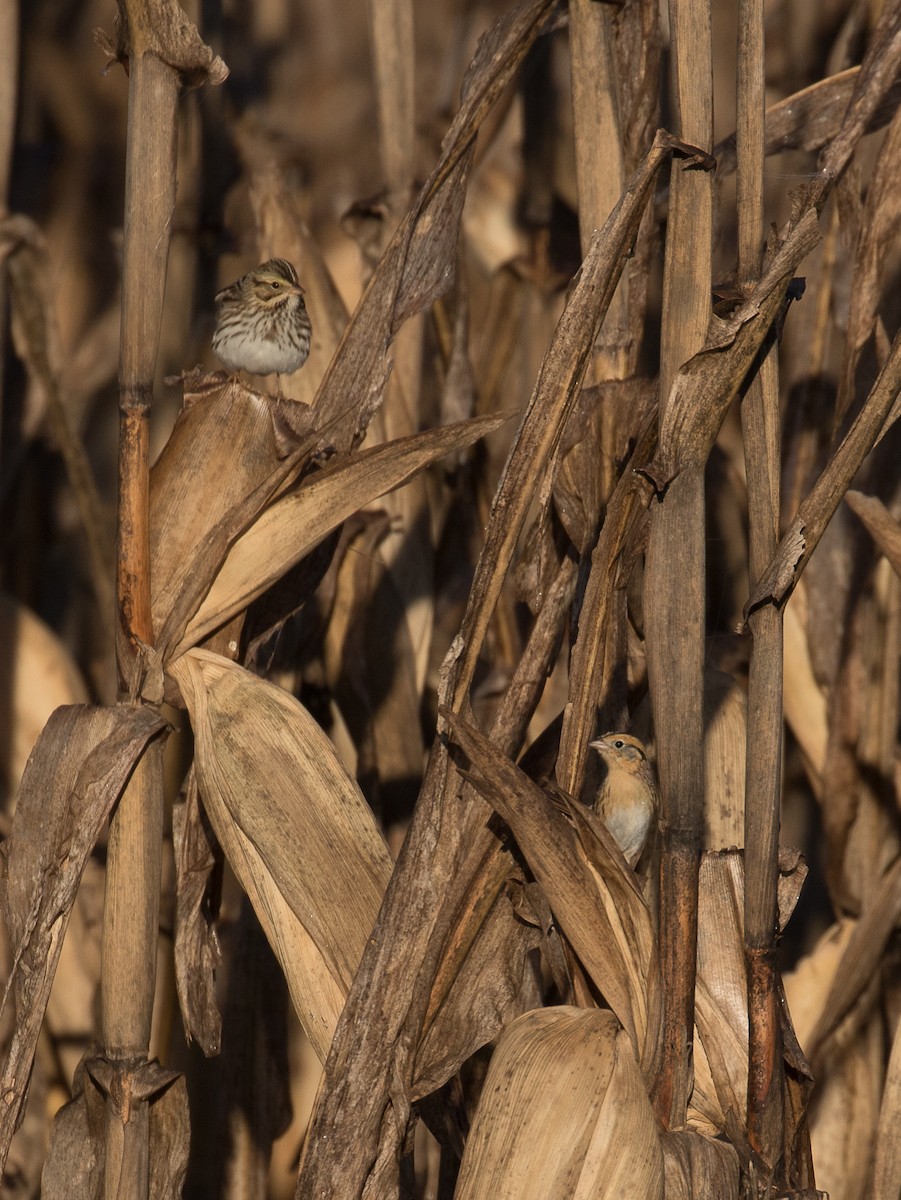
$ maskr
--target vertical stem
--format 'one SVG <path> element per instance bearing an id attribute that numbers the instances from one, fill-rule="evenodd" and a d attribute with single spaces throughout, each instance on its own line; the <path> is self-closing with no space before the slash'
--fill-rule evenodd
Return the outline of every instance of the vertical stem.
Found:
<path id="1" fill-rule="evenodd" d="M 610 6 L 590 0 L 572 0 L 570 7 L 570 42 L 575 152 L 579 202 L 580 243 L 583 255 L 587 252 L 594 230 L 602 227 L 621 196 L 626 183 L 617 88 L 611 44 L 612 20 Z M 624 378 L 628 372 L 628 274 L 627 270 L 623 275 L 602 327 L 601 342 L 604 348 L 597 356 L 596 375 L 597 379 Z"/>
<path id="2" fill-rule="evenodd" d="M 665 984 L 663 1064 L 653 1092 L 658 1116 L 667 1127 L 683 1126 L 690 1088 L 697 950 L 698 865 L 703 823 L 703 664 L 705 621 L 705 544 L 703 471 L 694 469 L 678 476 L 652 514 L 645 586 L 648 663 L 665 834 L 661 873 L 661 960 Z M 662 428 L 673 380 L 680 366 L 704 344 L 710 316 L 713 182 L 708 172 L 683 168 L 673 162 L 665 262 L 660 388 L 660 419 Z M 679 137 L 709 152 L 712 144 L 712 66 L 710 0 L 670 0 L 674 115 Z"/>
<path id="3" fill-rule="evenodd" d="M 602 228 L 625 188 L 626 176 L 617 73 L 613 46 L 614 32 L 611 6 L 591 0 L 571 0 L 569 8 L 573 119 L 581 250 L 586 255 L 594 229 Z M 596 343 L 593 365 L 586 378 L 587 384 L 626 378 L 634 368 L 635 331 L 629 327 L 629 271 L 628 267 L 621 277 Z M 606 503 L 616 485 L 616 411 L 612 405 L 602 405 L 598 465 L 601 477 L 600 496 Z"/>
<path id="4" fill-rule="evenodd" d="M 123 702 L 134 702 L 140 694 L 144 672 L 144 647 L 152 644 L 149 556 L 149 416 L 162 310 L 170 226 L 175 194 L 177 73 L 159 58 L 132 46 L 130 59 L 120 382 L 119 495 L 117 561 L 117 660 Z M 150 746 L 130 779 L 111 821 L 102 945 L 101 1012 L 104 1055 L 113 1065 L 125 1095 L 131 1095 L 130 1076 L 146 1061 L 149 1051 L 155 983 L 163 813 L 161 746 Z M 149 1101 L 132 1097 L 130 1104 L 107 1105 L 105 1193 L 109 1197 L 147 1197 L 149 1185 Z M 140 1148 L 123 1159 L 123 1135 L 129 1125 L 132 1147 L 137 1139 Z"/>
<path id="5" fill-rule="evenodd" d="M 781 790 L 783 649 L 781 612 L 772 604 L 757 609 L 748 620 L 753 639 L 749 678 L 745 810 L 745 947 L 748 978 L 749 1054 L 747 1131 L 750 1145 L 772 1166 L 780 1156 L 782 1113 L 781 1041 L 775 955 L 777 908 L 779 811 Z M 738 15 L 737 188 L 740 287 L 752 284 L 760 270 L 764 232 L 764 133 L 765 101 L 763 0 L 740 0 Z M 750 581 L 759 579 L 777 548 L 780 501 L 779 480 L 778 365 L 774 343 L 750 382 L 742 407 L 749 503 Z"/>
<path id="6" fill-rule="evenodd" d="M 414 170 L 415 129 L 414 70 L 415 60 L 412 0 L 370 0 L 369 10 L 379 121 L 380 153 L 383 175 L 390 194 L 402 193 L 404 209 Z"/>

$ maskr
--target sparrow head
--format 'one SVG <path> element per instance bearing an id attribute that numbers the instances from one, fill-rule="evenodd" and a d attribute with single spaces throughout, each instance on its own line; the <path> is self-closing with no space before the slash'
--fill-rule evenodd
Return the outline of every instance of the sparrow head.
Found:
<path id="1" fill-rule="evenodd" d="M 292 296 L 302 296 L 305 290 L 300 286 L 295 268 L 285 259 L 272 259 L 260 265 L 245 278 L 249 281 L 249 289 L 258 302 L 267 307 L 276 307 Z"/>
<path id="2" fill-rule="evenodd" d="M 620 732 L 609 732 L 589 743 L 591 748 L 596 750 L 609 768 L 617 768 L 635 774 L 647 760 L 647 752 L 642 742 L 631 734 Z"/>

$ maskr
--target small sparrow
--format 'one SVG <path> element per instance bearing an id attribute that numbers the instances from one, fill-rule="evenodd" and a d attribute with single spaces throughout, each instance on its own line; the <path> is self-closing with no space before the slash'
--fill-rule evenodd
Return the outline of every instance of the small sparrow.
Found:
<path id="1" fill-rule="evenodd" d="M 640 857 L 658 810 L 658 799 L 654 771 L 642 742 L 630 734 L 619 732 L 610 732 L 591 742 L 590 746 L 598 752 L 606 767 L 606 774 L 595 799 L 594 808 L 613 836 L 630 866 L 635 866 Z"/>
<path id="2" fill-rule="evenodd" d="M 303 365 L 309 354 L 312 328 L 295 268 L 285 260 L 275 258 L 262 264 L 216 294 L 217 324 L 211 343 L 214 354 L 231 373 L 244 370 L 256 375 L 291 374 Z"/>

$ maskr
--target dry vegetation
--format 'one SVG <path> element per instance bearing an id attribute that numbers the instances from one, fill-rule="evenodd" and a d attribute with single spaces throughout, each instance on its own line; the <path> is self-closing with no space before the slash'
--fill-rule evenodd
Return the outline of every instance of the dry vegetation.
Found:
<path id="1" fill-rule="evenodd" d="M 901 617 L 898 463 L 901 4 L 896 0 L 731 0 L 623 0 L 326 3 L 125 1 L 83 4 L 0 0 L 0 313 L 11 334 L 0 349 L 0 785 L 4 841 L 0 1136 L 4 1196 L 522 1200 L 810 1196 L 896 1200 L 901 1193 L 901 1048 L 896 927 L 901 917 L 898 732 Z M 315 330 L 312 354 L 284 399 L 210 372 L 211 300 L 218 287 L 272 254 L 297 263 Z M 599 779 L 587 742 L 606 728 L 633 729 L 654 749 L 663 803 L 657 846 L 637 876 L 588 805 Z"/>

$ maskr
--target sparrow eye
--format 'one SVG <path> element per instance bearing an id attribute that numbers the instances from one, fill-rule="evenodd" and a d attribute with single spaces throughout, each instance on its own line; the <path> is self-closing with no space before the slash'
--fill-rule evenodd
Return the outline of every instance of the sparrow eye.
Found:
<path id="1" fill-rule="evenodd" d="M 617 749 L 623 749 L 625 744 L 622 739 L 617 739 L 614 743 L 614 747 Z"/>

